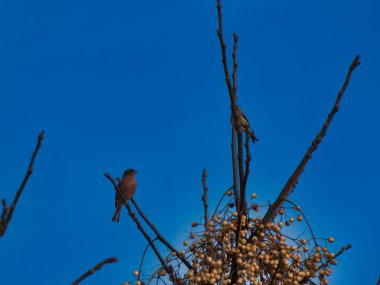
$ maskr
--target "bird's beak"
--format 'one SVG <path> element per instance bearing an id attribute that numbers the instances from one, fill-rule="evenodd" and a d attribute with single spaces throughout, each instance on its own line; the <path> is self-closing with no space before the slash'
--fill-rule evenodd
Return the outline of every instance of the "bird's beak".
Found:
<path id="1" fill-rule="evenodd" d="M 135 170 L 135 173 L 138 173 L 140 171 Z"/>

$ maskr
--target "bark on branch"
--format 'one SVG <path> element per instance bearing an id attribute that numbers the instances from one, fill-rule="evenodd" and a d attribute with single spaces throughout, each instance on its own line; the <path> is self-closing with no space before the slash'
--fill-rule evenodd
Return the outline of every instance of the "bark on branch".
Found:
<path id="1" fill-rule="evenodd" d="M 113 257 L 109 258 L 108 258 L 99 263 L 82 275 L 72 283 L 72 285 L 76 285 L 78 284 L 85 279 L 91 275 L 95 272 L 101 269 L 104 265 L 109 263 L 113 263 L 117 262 L 117 258 Z"/>
<path id="2" fill-rule="evenodd" d="M 2 206 L 3 208 L 0 220 L 0 237 L 2 237 L 5 233 L 19 199 L 33 171 L 34 162 L 38 152 L 41 146 L 42 141 L 44 137 L 44 131 L 43 131 L 39 134 L 37 144 L 32 155 L 27 171 L 23 180 L 20 186 L 10 207 L 7 207 L 7 205 L 5 199 L 2 199 Z"/>

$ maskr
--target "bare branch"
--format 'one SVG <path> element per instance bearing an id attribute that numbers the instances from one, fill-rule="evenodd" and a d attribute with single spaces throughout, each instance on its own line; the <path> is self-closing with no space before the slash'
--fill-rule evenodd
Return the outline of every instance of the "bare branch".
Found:
<path id="1" fill-rule="evenodd" d="M 243 210 L 243 212 L 246 212 L 246 187 L 250 170 L 250 164 L 252 157 L 250 152 L 249 145 L 250 138 L 248 134 L 246 134 L 246 140 L 245 145 L 246 153 L 245 168 L 245 172 L 242 185 L 241 188 L 242 197 L 241 198 L 241 207 Z"/>
<path id="2" fill-rule="evenodd" d="M 222 61 L 225 75 L 225 79 L 229 93 L 231 103 L 231 107 L 236 105 L 236 98 L 235 94 L 233 90 L 233 87 L 231 83 L 228 66 L 226 52 L 226 46 L 223 35 L 222 14 L 222 8 L 221 1 L 217 0 L 218 20 L 218 27 L 217 34 L 219 38 L 221 48 L 222 52 Z"/>
<path id="3" fill-rule="evenodd" d="M 1 200 L 3 208 L 2 214 L 0 220 L 1 221 L 5 220 L 6 215 L 8 211 L 7 205 L 6 204 L 6 200 L 4 199 Z"/>
<path id="4" fill-rule="evenodd" d="M 339 108 L 339 104 L 344 93 L 349 83 L 352 73 L 356 67 L 360 64 L 359 60 L 360 56 L 358 54 L 351 64 L 344 83 L 343 86 L 339 92 L 336 100 L 331 111 L 328 116 L 320 131 L 315 138 L 301 161 L 293 173 L 290 177 L 277 198 L 273 204 L 269 208 L 263 219 L 263 224 L 273 221 L 277 214 L 277 211 L 281 206 L 285 200 L 293 191 L 296 186 L 301 175 L 307 163 L 311 159 L 313 151 L 315 151 L 325 135 L 330 124 L 335 115 Z"/>
<path id="5" fill-rule="evenodd" d="M 207 174 L 206 169 L 203 169 L 202 178 L 203 192 L 202 199 L 204 207 L 205 222 L 204 225 L 206 232 L 208 228 L 209 218 L 208 210 L 207 197 L 208 189 L 206 184 Z"/>
<path id="6" fill-rule="evenodd" d="M 233 173 L 233 186 L 235 202 L 235 206 L 237 210 L 239 209 L 240 201 L 240 197 L 238 189 L 238 180 L 237 165 L 236 146 L 236 131 L 233 125 L 232 127 L 232 133 L 231 146 Z"/>
<path id="7" fill-rule="evenodd" d="M 142 256 L 140 263 L 137 279 L 138 281 L 140 280 L 140 276 L 142 271 L 142 268 L 144 260 L 146 253 L 150 246 L 149 242 L 145 249 Z M 151 241 L 153 242 L 158 239 L 156 238 Z"/>
<path id="8" fill-rule="evenodd" d="M 242 133 L 238 132 L 237 131 L 238 145 L 238 152 L 237 156 L 238 160 L 239 176 L 240 194 L 240 203 L 242 203 L 243 190 L 242 186 L 244 178 L 244 171 L 243 152 L 243 137 Z M 239 210 L 241 210 L 240 208 Z"/>
<path id="9" fill-rule="evenodd" d="M 104 265 L 109 263 L 113 263 L 117 262 L 117 258 L 113 257 L 109 258 L 108 258 L 99 263 L 82 275 L 76 280 L 72 283 L 72 285 L 76 285 L 78 284 L 89 276 L 93 274 L 96 271 L 100 270 Z"/>
<path id="10" fill-rule="evenodd" d="M 232 76 L 233 84 L 233 90 L 235 98 L 236 101 L 237 99 L 237 71 L 238 67 L 237 58 L 237 50 L 238 44 L 237 46 L 238 40 L 238 36 L 234 32 L 233 37 L 234 42 L 232 55 L 233 61 L 233 72 Z"/>
<path id="11" fill-rule="evenodd" d="M 22 193 L 24 188 L 27 183 L 29 178 L 32 174 L 33 170 L 34 161 L 41 146 L 42 141 L 44 137 L 44 131 L 43 131 L 39 134 L 37 144 L 32 155 L 27 171 L 23 180 L 17 192 L 13 201 L 13 202 L 9 208 L 6 207 L 6 201 L 3 199 L 2 201 L 3 209 L 0 222 L 0 238 L 4 235 L 9 223 L 11 219 L 15 208 Z"/>
<path id="12" fill-rule="evenodd" d="M 184 263 L 186 267 L 190 269 L 194 269 L 191 265 L 179 252 L 179 251 L 174 248 L 161 234 L 156 228 L 145 215 L 140 208 L 136 202 L 132 197 L 130 200 L 135 207 L 139 214 L 143 219 L 146 222 L 156 235 L 158 240 L 162 242 L 165 246 L 167 246 L 169 250 L 176 253 L 176 256 Z"/>

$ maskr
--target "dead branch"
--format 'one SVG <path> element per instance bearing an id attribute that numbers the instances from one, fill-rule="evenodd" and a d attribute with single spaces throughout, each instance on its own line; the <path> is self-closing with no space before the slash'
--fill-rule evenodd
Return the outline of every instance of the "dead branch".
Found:
<path id="1" fill-rule="evenodd" d="M 234 43 L 233 48 L 232 56 L 233 60 L 233 72 L 232 76 L 233 82 L 233 90 L 235 98 L 236 101 L 237 99 L 236 95 L 237 93 L 237 71 L 238 67 L 237 56 L 237 50 L 238 44 L 237 46 L 238 40 L 238 35 L 234 33 L 233 36 Z"/>
<path id="2" fill-rule="evenodd" d="M 117 258 L 113 257 L 109 258 L 108 258 L 99 263 L 82 275 L 72 283 L 72 285 L 76 285 L 78 284 L 89 276 L 93 274 L 95 272 L 101 269 L 104 265 L 109 263 L 113 263 L 117 262 Z"/>
<path id="3" fill-rule="evenodd" d="M 246 133 L 246 140 L 245 144 L 246 154 L 245 167 L 245 171 L 243 181 L 241 188 L 242 188 L 241 192 L 243 196 L 241 199 L 241 208 L 242 208 L 244 213 L 246 213 L 246 187 L 250 170 L 250 164 L 252 157 L 250 152 L 249 145 L 250 138 Z"/>
<path id="4" fill-rule="evenodd" d="M 188 261 L 180 254 L 178 250 L 173 247 L 162 235 L 150 221 L 142 211 L 136 202 L 132 197 L 130 200 L 135 207 L 139 214 L 143 219 L 146 222 L 156 235 L 158 240 L 162 242 L 167 248 L 173 252 L 175 252 L 178 257 L 185 265 L 187 267 L 190 269 L 194 269 Z"/>
<path id="5" fill-rule="evenodd" d="M 222 52 L 222 61 L 225 75 L 225 79 L 229 93 L 230 97 L 231 104 L 231 108 L 236 105 L 236 98 L 231 81 L 229 73 L 226 52 L 226 46 L 223 35 L 222 14 L 222 8 L 221 1 L 217 0 L 218 20 L 218 27 L 217 34 L 219 38 L 221 48 Z"/>
<path id="6" fill-rule="evenodd" d="M 44 131 L 43 131 L 38 135 L 38 139 L 37 144 L 32 155 L 28 168 L 24 178 L 17 192 L 13 201 L 13 202 L 9 208 L 7 208 L 5 199 L 2 199 L 2 204 L 3 208 L 0 223 L 0 237 L 2 237 L 5 233 L 9 223 L 11 219 L 16 206 L 26 184 L 33 171 L 33 167 L 35 159 L 39 150 L 41 146 L 42 141 L 44 137 Z"/>
<path id="7" fill-rule="evenodd" d="M 203 169 L 202 178 L 203 192 L 202 199 L 204 207 L 205 222 L 204 225 L 206 232 L 208 228 L 209 219 L 208 208 L 207 197 L 208 189 L 206 184 L 207 174 L 206 169 Z"/>
<path id="8" fill-rule="evenodd" d="M 240 204 L 240 197 L 238 189 L 238 179 L 236 153 L 236 144 L 235 139 L 236 135 L 236 131 L 233 125 L 232 128 L 232 133 L 231 146 L 233 173 L 233 186 L 235 202 L 235 206 L 237 210 Z"/>
<path id="9" fill-rule="evenodd" d="M 277 211 L 281 206 L 285 200 L 293 191 L 296 186 L 301 175 L 307 163 L 311 158 L 313 153 L 321 142 L 323 137 L 324 137 L 331 122 L 339 108 L 339 104 L 344 93 L 349 83 L 352 73 L 356 67 L 360 64 L 359 60 L 360 56 L 358 54 L 354 59 L 349 69 L 343 86 L 339 92 L 336 100 L 331 111 L 328 116 L 320 131 L 312 142 L 311 146 L 310 146 L 305 155 L 293 173 L 290 177 L 277 198 L 273 204 L 269 208 L 263 219 L 263 224 L 273 221 L 277 214 Z"/>

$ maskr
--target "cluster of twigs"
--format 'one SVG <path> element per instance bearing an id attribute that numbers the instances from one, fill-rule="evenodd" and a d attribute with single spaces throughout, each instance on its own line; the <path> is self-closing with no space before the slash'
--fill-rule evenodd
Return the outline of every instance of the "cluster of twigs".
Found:
<path id="1" fill-rule="evenodd" d="M 320 131 L 316 136 L 303 158 L 292 174 L 273 204 L 267 205 L 268 209 L 262 218 L 257 212 L 260 206 L 252 202 L 247 203 L 246 190 L 252 157 L 250 149 L 250 138 L 247 132 L 232 125 L 231 151 L 232 157 L 233 186 L 225 192 L 213 214 L 210 217 L 207 199 L 208 189 L 206 183 L 207 174 L 205 169 L 202 174 L 204 215 L 203 230 L 193 231 L 184 243 L 187 248 L 181 251 L 174 248 L 157 230 L 141 210 L 134 199 L 129 200 L 155 235 L 154 239 L 150 237 L 133 211 L 129 202 L 123 198 L 113 178 L 109 174 L 105 175 L 112 183 L 128 211 L 129 215 L 136 224 L 148 243 L 147 249 L 151 247 L 160 261 L 160 267 L 150 275 L 142 275 L 140 271 L 135 272 L 137 285 L 154 282 L 178 284 L 243 284 L 247 282 L 260 285 L 285 284 L 314 284 L 315 280 L 319 279 L 320 284 L 327 284 L 326 277 L 330 275 L 332 270 L 331 266 L 338 264 L 335 258 L 351 247 L 348 244 L 335 254 L 329 251 L 326 246 L 321 246 L 305 216 L 300 207 L 287 199 L 293 191 L 307 163 L 325 135 L 332 120 L 339 108 L 339 104 L 348 85 L 353 71 L 359 64 L 359 56 L 356 56 L 351 64 L 344 83 L 330 112 Z M 223 34 L 222 7 L 220 0 L 217 0 L 218 24 L 217 33 L 221 48 L 223 68 L 231 106 L 231 121 L 239 121 L 239 107 L 237 103 L 237 58 L 238 36 L 233 33 L 232 63 L 233 61 L 232 73 L 230 72 L 227 59 L 226 45 Z M 288 207 L 298 211 L 297 220 L 306 222 L 311 238 L 292 237 L 284 233 L 283 227 L 289 226 L 295 219 L 286 215 Z M 157 240 L 164 244 L 170 253 L 165 259 L 154 243 Z M 233 196 L 229 201 L 225 202 L 224 197 Z M 198 227 L 200 223 L 193 223 L 194 228 Z M 333 238 L 321 240 L 333 242 Z M 285 202 L 291 206 L 285 207 Z"/>

